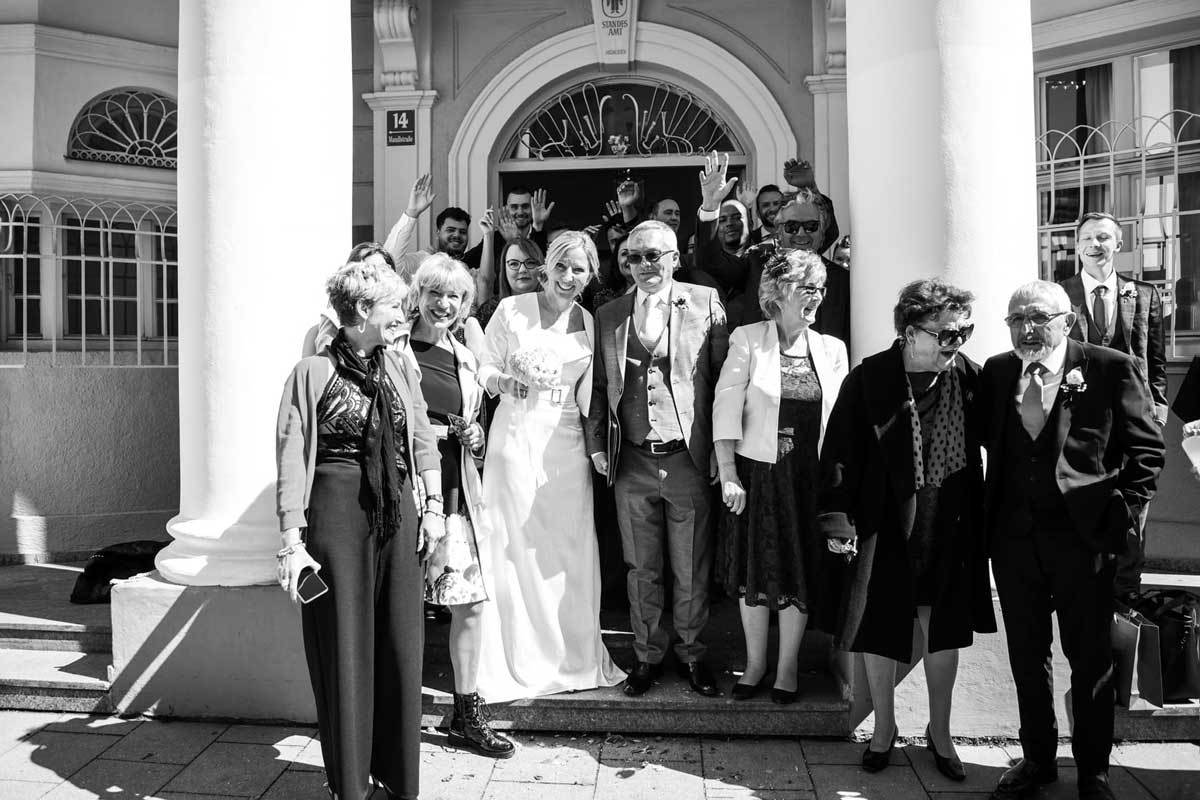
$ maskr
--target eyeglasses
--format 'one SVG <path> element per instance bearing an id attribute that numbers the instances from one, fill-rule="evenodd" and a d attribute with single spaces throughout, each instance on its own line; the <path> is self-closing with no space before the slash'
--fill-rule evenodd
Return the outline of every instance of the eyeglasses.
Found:
<path id="1" fill-rule="evenodd" d="M 540 262 L 534 259 L 529 259 L 523 261 L 514 259 L 506 261 L 506 267 L 515 271 L 521 269 L 522 267 L 527 271 L 531 272 L 535 270 L 540 266 Z"/>
<path id="2" fill-rule="evenodd" d="M 784 232 L 790 235 L 798 234 L 802 229 L 808 233 L 815 233 L 819 231 L 821 224 L 819 220 L 810 220 L 804 221 L 788 220 L 777 224 Z"/>
<path id="3" fill-rule="evenodd" d="M 824 286 L 804 285 L 796 286 L 796 291 L 800 292 L 810 297 L 817 296 L 824 297 L 828 289 Z"/>
<path id="4" fill-rule="evenodd" d="M 1004 322 L 1011 328 L 1023 328 L 1026 324 L 1030 324 L 1035 328 L 1041 328 L 1046 326 L 1055 319 L 1071 312 L 1065 311 L 1052 314 L 1040 313 L 1029 314 L 1025 315 L 1021 314 L 1011 314 L 1004 318 Z"/>
<path id="5" fill-rule="evenodd" d="M 650 264 L 657 264 L 664 256 L 679 252 L 675 250 L 669 250 L 667 251 L 646 251 L 645 253 L 633 251 L 629 251 L 626 256 L 627 264 L 633 266 L 640 264 L 644 260 Z"/>
<path id="6" fill-rule="evenodd" d="M 954 344 L 962 344 L 967 342 L 971 337 L 975 327 L 972 323 L 958 328 L 948 328 L 937 331 L 930 330 L 921 326 L 912 326 L 918 330 L 936 338 L 939 346 L 944 347 Z"/>

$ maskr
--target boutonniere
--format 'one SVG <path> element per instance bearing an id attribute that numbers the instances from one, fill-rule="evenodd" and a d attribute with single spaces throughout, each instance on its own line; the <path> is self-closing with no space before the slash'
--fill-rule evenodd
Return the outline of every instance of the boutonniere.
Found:
<path id="1" fill-rule="evenodd" d="M 1118 296 L 1123 300 L 1132 300 L 1136 298 L 1137 294 L 1137 286 L 1131 282 L 1125 284 L 1121 289 Z"/>
<path id="2" fill-rule="evenodd" d="M 685 311 L 688 305 L 688 300 L 686 296 L 682 296 L 675 298 L 672 302 L 672 306 L 679 311 Z"/>
<path id="3" fill-rule="evenodd" d="M 1060 390 L 1064 395 L 1064 403 L 1069 403 L 1075 396 L 1083 393 L 1087 388 L 1082 371 L 1079 367 L 1071 369 L 1064 378 Z"/>

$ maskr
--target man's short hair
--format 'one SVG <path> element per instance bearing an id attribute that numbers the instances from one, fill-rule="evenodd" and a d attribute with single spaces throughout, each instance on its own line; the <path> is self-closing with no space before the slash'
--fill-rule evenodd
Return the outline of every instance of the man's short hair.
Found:
<path id="1" fill-rule="evenodd" d="M 448 218 L 460 222 L 469 227 L 471 222 L 471 217 L 466 211 L 460 208 L 451 206 L 445 209 L 436 216 L 436 228 L 440 229 Z"/>
<path id="2" fill-rule="evenodd" d="M 1079 220 L 1075 228 L 1075 232 L 1077 236 L 1084 224 L 1090 221 L 1105 220 L 1112 222 L 1117 228 L 1119 235 L 1122 231 L 1121 222 L 1114 216 L 1106 212 L 1093 212 L 1084 213 Z"/>
<path id="3" fill-rule="evenodd" d="M 764 193 L 771 192 L 775 192 L 782 195 L 784 194 L 778 186 L 774 184 L 767 184 L 760 188 L 756 196 L 755 201 L 756 207 L 759 200 Z"/>
<path id="4" fill-rule="evenodd" d="M 648 233 L 652 231 L 658 231 L 666 234 L 669 238 L 672 244 L 672 249 L 677 249 L 678 243 L 676 233 L 667 224 L 657 220 L 647 220 L 640 223 L 629 232 L 629 237 L 641 233 Z"/>
<path id="5" fill-rule="evenodd" d="M 525 185 L 519 185 L 511 188 L 505 193 L 506 202 L 507 204 L 507 198 L 515 194 L 518 195 L 528 195 L 532 197 L 534 191 Z"/>
<path id="6" fill-rule="evenodd" d="M 1019 301 L 1028 302 L 1043 301 L 1056 311 L 1068 312 L 1072 308 L 1070 300 L 1064 288 L 1059 283 L 1041 280 L 1035 280 L 1022 285 L 1015 290 L 1010 298 L 1009 307 Z"/>

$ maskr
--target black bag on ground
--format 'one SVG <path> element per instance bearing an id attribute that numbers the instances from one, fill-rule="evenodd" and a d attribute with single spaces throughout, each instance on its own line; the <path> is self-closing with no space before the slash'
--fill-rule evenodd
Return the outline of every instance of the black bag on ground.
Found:
<path id="1" fill-rule="evenodd" d="M 1163 698 L 1167 703 L 1200 698 L 1200 596 L 1181 590 L 1152 590 L 1143 593 L 1135 605 L 1136 609 L 1158 626 L 1160 640 Z"/>
<path id="2" fill-rule="evenodd" d="M 72 590 L 70 602 L 80 604 L 110 603 L 110 582 L 115 579 L 122 579 L 153 570 L 155 555 L 169 542 L 148 540 L 140 540 L 111 545 L 98 551 L 88 559 Z"/>

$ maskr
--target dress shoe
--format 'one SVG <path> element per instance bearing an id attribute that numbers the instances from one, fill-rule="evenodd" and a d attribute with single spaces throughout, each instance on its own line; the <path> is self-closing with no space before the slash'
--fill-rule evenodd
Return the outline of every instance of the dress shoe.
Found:
<path id="1" fill-rule="evenodd" d="M 939 754 L 931 736 L 928 725 L 925 733 L 927 744 L 927 748 L 934 758 L 935 764 L 938 771 L 951 780 L 959 782 L 966 780 L 965 769 L 960 759 L 955 755 L 945 757 Z"/>
<path id="2" fill-rule="evenodd" d="M 861 763 L 864 770 L 873 773 L 881 771 L 889 765 L 891 755 L 898 737 L 898 727 L 895 729 L 887 750 L 883 752 L 872 751 L 869 744 L 863 753 Z"/>
<path id="3" fill-rule="evenodd" d="M 681 663 L 678 668 L 679 677 L 687 679 L 692 690 L 704 696 L 717 696 L 721 694 L 716 682 L 715 678 L 707 666 L 701 661 Z"/>
<path id="4" fill-rule="evenodd" d="M 623 693 L 628 696 L 638 696 L 644 694 L 651 686 L 653 681 L 662 675 L 662 665 L 639 661 L 633 670 L 628 673 L 623 689 Z"/>
<path id="5" fill-rule="evenodd" d="M 770 676 L 765 673 L 762 678 L 755 684 L 750 684 L 739 682 L 734 683 L 731 690 L 731 695 L 734 700 L 742 701 L 751 699 L 759 693 L 766 685 Z"/>
<path id="6" fill-rule="evenodd" d="M 1044 765 L 1024 757 L 1003 774 L 996 788 L 990 796 L 990 800 L 1021 800 L 1032 797 L 1040 786 L 1057 781 L 1057 765 Z"/>
<path id="7" fill-rule="evenodd" d="M 1100 773 L 1095 775 L 1079 775 L 1077 782 L 1077 787 L 1080 800 L 1115 800 L 1116 796 L 1111 787 L 1107 773 Z"/>

